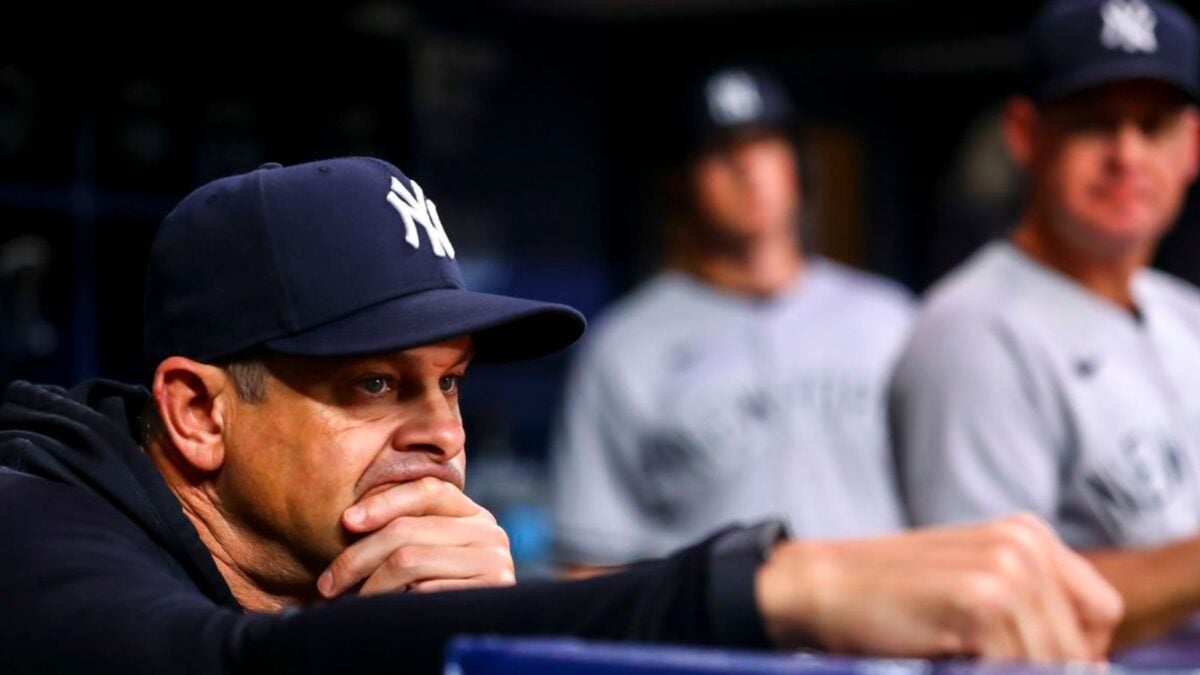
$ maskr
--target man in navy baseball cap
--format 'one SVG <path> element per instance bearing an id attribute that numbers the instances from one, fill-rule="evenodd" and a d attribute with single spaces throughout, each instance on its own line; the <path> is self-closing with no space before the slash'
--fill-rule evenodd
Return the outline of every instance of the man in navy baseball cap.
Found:
<path id="1" fill-rule="evenodd" d="M 407 588 L 454 588 L 511 583 L 513 571 L 506 538 L 491 516 L 464 495 L 465 443 L 458 407 L 458 386 L 470 361 L 514 361 L 547 354 L 570 345 L 585 330 L 583 316 L 569 307 L 466 290 L 455 259 L 456 251 L 435 205 L 420 186 L 387 162 L 360 156 L 283 167 L 275 163 L 206 184 L 187 196 L 164 220 L 153 243 L 146 281 L 145 350 L 154 370 L 152 395 L 145 405 L 146 447 L 218 561 L 226 561 L 233 594 L 246 607 L 267 608 L 339 595 L 352 588 L 368 593 Z M 426 550 L 425 559 L 414 565 L 383 564 L 401 548 Z M 249 553 L 272 543 L 289 542 L 266 562 Z M 434 516 L 410 522 L 402 539 L 388 524 L 415 516 Z M 254 526 L 214 525 L 231 518 Z"/>
<path id="2" fill-rule="evenodd" d="M 1002 127 L 1008 149 L 1028 180 L 1024 207 L 1007 240 L 990 243 L 934 288 L 892 379 L 889 413 L 910 521 L 925 526 L 1024 511 L 1045 517 L 1069 543 L 1084 553 L 1123 594 L 1129 609 L 1118 636 L 1122 645 L 1159 636 L 1200 611 L 1200 472 L 1200 427 L 1195 424 L 1200 405 L 1195 386 L 1200 372 L 1200 288 L 1150 268 L 1160 242 L 1178 220 L 1200 169 L 1200 58 L 1196 25 L 1179 6 L 1157 0 L 1057 0 L 1047 3 L 1034 19 L 1029 38 L 1032 56 L 1027 90 L 1006 105 Z"/>
<path id="3" fill-rule="evenodd" d="M 800 537 L 860 536 L 899 529 L 903 522 L 892 484 L 881 405 L 891 363 L 907 338 L 911 317 L 910 293 L 891 281 L 829 261 L 806 247 L 801 226 L 814 182 L 805 177 L 803 153 L 791 131 L 795 113 L 783 84 L 759 68 L 731 65 L 681 80 L 681 93 L 660 107 L 675 110 L 676 159 L 663 175 L 664 268 L 602 316 L 569 377 L 553 449 L 557 555 L 576 574 L 661 554 L 727 521 L 783 514 Z M 820 382 L 831 391 L 854 391 L 862 405 L 814 405 L 797 397 L 798 382 Z M 759 402 L 778 401 L 783 414 L 769 414 L 761 404 L 747 404 L 747 395 Z"/>

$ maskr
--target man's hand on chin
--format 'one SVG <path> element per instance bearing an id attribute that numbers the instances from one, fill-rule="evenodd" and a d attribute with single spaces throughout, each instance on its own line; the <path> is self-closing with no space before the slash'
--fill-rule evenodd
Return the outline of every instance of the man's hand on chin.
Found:
<path id="1" fill-rule="evenodd" d="M 359 594 L 366 595 L 396 591 L 424 592 L 511 585 L 515 583 L 515 573 L 507 536 L 490 513 L 469 499 L 456 485 L 427 476 L 415 481 L 397 484 L 366 497 L 342 513 L 342 525 L 351 533 L 365 535 L 340 554 L 318 579 L 318 590 L 324 598 L 333 598 L 360 584 Z"/>

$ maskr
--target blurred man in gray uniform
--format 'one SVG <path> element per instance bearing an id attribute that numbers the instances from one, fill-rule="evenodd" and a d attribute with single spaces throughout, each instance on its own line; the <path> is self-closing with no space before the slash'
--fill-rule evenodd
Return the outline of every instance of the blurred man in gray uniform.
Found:
<path id="1" fill-rule="evenodd" d="M 796 149 L 787 132 L 793 113 L 782 86 L 762 72 L 729 68 L 712 74 L 693 91 L 680 129 L 690 140 L 674 175 L 677 214 L 668 231 L 669 266 L 600 318 L 570 377 L 565 408 L 554 446 L 557 528 L 562 559 L 577 566 L 611 565 L 660 554 L 729 522 L 784 516 L 801 537 L 855 536 L 896 530 L 902 522 L 888 456 L 883 398 L 890 369 L 908 334 L 911 296 L 895 284 L 816 257 L 804 257 L 796 225 L 803 198 Z"/>
<path id="2" fill-rule="evenodd" d="M 1152 0 L 1074 0 L 1049 3 L 1036 20 L 1032 36 L 1036 68 L 1031 97 L 1012 100 L 1006 111 L 1006 140 L 1030 179 L 1027 206 L 1009 241 L 990 244 L 934 288 L 922 309 L 912 341 L 897 368 L 891 394 L 891 414 L 905 502 L 916 524 L 968 521 L 1015 511 L 1031 511 L 1052 523 L 1069 544 L 1082 549 L 1125 596 L 1129 613 L 1121 635 L 1126 642 L 1160 634 L 1200 607 L 1200 361 L 1200 290 L 1147 266 L 1160 239 L 1178 217 L 1197 170 L 1200 128 L 1195 96 L 1200 92 L 1196 26 L 1179 8 Z"/>

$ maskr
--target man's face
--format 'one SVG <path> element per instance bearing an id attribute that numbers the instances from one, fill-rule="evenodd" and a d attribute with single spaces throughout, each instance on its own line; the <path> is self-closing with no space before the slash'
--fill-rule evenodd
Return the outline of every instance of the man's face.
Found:
<path id="1" fill-rule="evenodd" d="M 260 402 L 236 402 L 226 434 L 226 458 L 217 486 L 222 509 L 231 521 L 254 532 L 264 545 L 297 560 L 316 574 L 350 543 L 339 521 L 344 510 L 364 497 L 400 483 L 431 475 L 463 488 L 465 464 L 465 436 L 459 411 L 458 388 L 472 354 L 469 336 L 428 346 L 375 356 L 331 359 L 272 357 L 265 396 Z"/>
<path id="2" fill-rule="evenodd" d="M 733 139 L 703 154 L 692 163 L 689 177 L 698 215 L 705 225 L 716 229 L 717 233 L 736 239 L 750 238 L 787 231 L 793 227 L 800 200 L 795 150 L 787 138 L 778 134 L 760 134 Z"/>
<path id="3" fill-rule="evenodd" d="M 1045 200 L 1052 229 L 1064 244 L 1099 256 L 1117 256 L 1155 244 L 1177 218 L 1189 185 L 1195 176 L 1197 159 L 1197 112 L 1174 88 L 1150 81 L 1131 81 L 1097 88 L 1048 107 L 1041 111 L 1032 156 L 1035 198 Z"/>

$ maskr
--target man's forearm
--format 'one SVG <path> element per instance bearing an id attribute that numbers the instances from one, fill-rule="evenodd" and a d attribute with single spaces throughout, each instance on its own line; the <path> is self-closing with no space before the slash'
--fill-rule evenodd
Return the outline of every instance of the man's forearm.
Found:
<path id="1" fill-rule="evenodd" d="M 1158 637 L 1171 630 L 1200 608 L 1200 537 L 1193 537 L 1163 546 L 1143 549 L 1099 549 L 1082 553 L 1121 594 L 1125 601 L 1126 614 L 1116 633 L 1114 647 L 1126 646 Z"/>
<path id="2" fill-rule="evenodd" d="M 711 547 L 706 542 L 664 559 L 615 574 L 575 582 L 527 583 L 513 587 L 428 594 L 385 594 L 366 598 L 350 597 L 286 616 L 261 617 L 245 635 L 250 657 L 245 665 L 252 671 L 271 669 L 281 672 L 389 672 L 440 673 L 446 641 L 457 634 L 542 635 L 565 635 L 597 640 L 653 642 L 709 645 L 717 642 L 708 603 L 707 583 Z M 762 648 L 764 644 L 732 644 L 727 646 Z"/>

